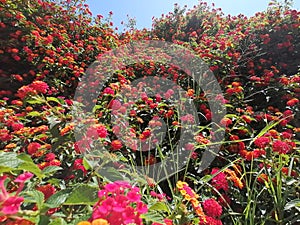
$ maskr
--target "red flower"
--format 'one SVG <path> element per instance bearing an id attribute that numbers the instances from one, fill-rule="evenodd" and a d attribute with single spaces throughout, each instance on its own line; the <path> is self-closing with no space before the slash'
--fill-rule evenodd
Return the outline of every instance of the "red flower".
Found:
<path id="1" fill-rule="evenodd" d="M 211 198 L 206 200 L 202 203 L 204 211 L 208 216 L 216 218 L 221 216 L 222 212 L 222 207 L 216 200 Z"/>
<path id="2" fill-rule="evenodd" d="M 48 185 L 44 185 L 37 188 L 37 190 L 43 193 L 45 198 L 45 200 L 46 200 L 56 192 L 56 191 L 55 187 L 50 184 L 46 184 Z"/>
<path id="3" fill-rule="evenodd" d="M 296 98 L 294 98 L 290 100 L 286 103 L 288 106 L 293 106 L 299 103 L 299 100 Z"/>
<path id="4" fill-rule="evenodd" d="M 219 173 L 218 174 L 219 169 L 215 168 L 213 168 L 211 173 L 212 175 L 218 173 L 211 181 L 212 186 L 216 188 L 218 190 L 224 189 L 222 190 L 227 191 L 229 190 L 229 188 L 228 181 L 227 181 L 225 173 L 221 172 Z"/>
<path id="5" fill-rule="evenodd" d="M 232 120 L 229 118 L 222 118 L 220 122 L 222 125 L 227 127 L 232 124 Z"/>
<path id="6" fill-rule="evenodd" d="M 42 81 L 33 81 L 33 83 L 32 83 L 28 86 L 39 93 L 41 93 L 45 94 L 49 88 L 49 86 L 47 85 L 48 84 Z"/>
<path id="7" fill-rule="evenodd" d="M 14 131 L 17 131 L 24 127 L 24 125 L 19 123 L 15 123 L 11 125 L 11 126 Z"/>
<path id="8" fill-rule="evenodd" d="M 261 137 L 257 138 L 254 142 L 254 143 L 257 147 L 262 148 L 266 147 L 270 141 L 271 140 L 267 137 Z"/>
<path id="9" fill-rule="evenodd" d="M 118 110 L 121 106 L 122 105 L 120 101 L 118 100 L 112 100 L 110 103 L 110 108 L 113 110 Z"/>
<path id="10" fill-rule="evenodd" d="M 36 91 L 32 88 L 28 86 L 22 86 L 17 92 L 16 96 L 22 99 L 23 99 L 29 94 L 36 94 Z"/>
<path id="11" fill-rule="evenodd" d="M 291 148 L 287 143 L 279 140 L 275 140 L 277 141 L 274 141 L 273 145 L 272 145 L 274 153 L 275 152 L 277 152 L 281 154 L 288 154 L 286 153 L 290 152 Z"/>
<path id="12" fill-rule="evenodd" d="M 31 143 L 27 146 L 27 150 L 28 154 L 33 155 L 36 153 L 37 153 L 37 152 L 41 146 L 42 145 L 36 142 L 33 142 Z"/>
<path id="13" fill-rule="evenodd" d="M 222 225 L 222 221 L 208 216 L 205 217 L 206 222 L 202 221 L 201 220 L 199 224 L 202 225 Z"/>
<path id="14" fill-rule="evenodd" d="M 111 144 L 112 150 L 118 150 L 122 148 L 122 142 L 119 140 L 115 140 L 111 142 Z"/>
<path id="15" fill-rule="evenodd" d="M 73 168 L 75 170 L 81 170 L 85 176 L 87 172 L 87 171 L 83 165 L 83 159 L 77 159 L 74 161 Z"/>

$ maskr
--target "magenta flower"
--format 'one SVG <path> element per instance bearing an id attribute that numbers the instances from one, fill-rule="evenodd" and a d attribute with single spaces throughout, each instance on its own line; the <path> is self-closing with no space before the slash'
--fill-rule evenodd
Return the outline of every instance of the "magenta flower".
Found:
<path id="1" fill-rule="evenodd" d="M 0 212 L 7 215 L 11 215 L 16 214 L 19 210 L 20 206 L 22 203 L 24 199 L 23 197 L 13 196 L 11 196 L 2 203 L 0 208 Z"/>
<path id="2" fill-rule="evenodd" d="M 14 181 L 15 182 L 20 183 L 19 186 L 18 190 L 16 191 L 14 196 L 10 196 L 6 189 L 7 188 L 3 185 L 7 177 L 5 176 L 1 176 L 0 179 L 0 188 L 1 192 L 0 193 L 0 216 L 1 214 L 8 215 L 12 215 L 18 213 L 19 210 L 21 205 L 24 200 L 24 198 L 23 197 L 19 197 L 18 195 L 22 190 L 24 187 L 24 183 L 33 176 L 33 174 L 29 172 L 25 172 L 25 173 L 19 175 Z"/>
<path id="3" fill-rule="evenodd" d="M 19 175 L 14 181 L 15 182 L 23 183 L 29 179 L 31 179 L 33 176 L 33 174 L 29 172 L 25 172 L 25 173 Z"/>
<path id="4" fill-rule="evenodd" d="M 140 218 L 141 214 L 146 213 L 148 210 L 147 206 L 141 200 L 141 196 L 140 189 L 131 185 L 127 182 L 123 181 L 118 181 L 105 185 L 104 189 L 98 192 L 99 200 L 94 207 L 92 216 L 92 220 L 99 219 L 105 219 L 111 224 L 125 225 L 126 224 L 134 223 L 138 225 L 142 225 L 142 219 Z"/>

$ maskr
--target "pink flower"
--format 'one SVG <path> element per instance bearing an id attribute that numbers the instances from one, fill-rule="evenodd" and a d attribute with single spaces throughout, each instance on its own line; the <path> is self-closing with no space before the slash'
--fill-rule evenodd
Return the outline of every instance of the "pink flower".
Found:
<path id="1" fill-rule="evenodd" d="M 8 193 L 4 185 L 4 183 L 7 177 L 5 176 L 1 176 L 0 179 L 0 191 L 1 189 L 0 196 L 0 202 L 4 202 L 3 201 L 8 198 Z"/>
<path id="2" fill-rule="evenodd" d="M 120 101 L 118 100 L 112 100 L 110 103 L 110 108 L 113 110 L 118 110 L 122 105 Z"/>
<path id="3" fill-rule="evenodd" d="M 33 177 L 33 174 L 29 172 L 25 172 L 25 173 L 19 175 L 14 181 L 15 182 L 23 183 L 29 179 Z"/>
<path id="4" fill-rule="evenodd" d="M 192 114 L 188 114 L 186 115 L 185 115 L 180 118 L 181 120 L 181 121 L 190 123 L 194 123 L 195 119 L 194 121 L 194 116 Z"/>
<path id="5" fill-rule="evenodd" d="M 188 143 L 184 146 L 185 150 L 192 151 L 195 149 L 195 148 L 194 144 L 190 143 Z"/>
<path id="6" fill-rule="evenodd" d="M 4 214 L 9 215 L 16 214 L 19 210 L 20 206 L 24 200 L 24 198 L 22 197 L 15 196 L 11 196 L 3 202 L 0 208 L 0 212 L 2 212 Z"/>
<path id="7" fill-rule="evenodd" d="M 229 190 L 229 188 L 228 181 L 227 181 L 225 173 L 221 172 L 219 173 L 218 174 L 219 169 L 215 168 L 213 168 L 211 173 L 212 175 L 216 173 L 218 173 L 214 178 L 212 178 L 211 182 L 212 186 L 216 188 L 218 190 L 224 189 L 222 190 L 227 191 Z"/>
<path id="8" fill-rule="evenodd" d="M 113 95 L 114 94 L 114 90 L 109 87 L 107 87 L 103 90 L 103 94 L 108 94 Z"/>
<path id="9" fill-rule="evenodd" d="M 123 181 L 117 181 L 115 182 L 106 184 L 103 189 L 98 192 L 99 200 L 94 207 L 92 216 L 92 220 L 99 219 L 105 219 L 111 224 L 121 224 L 119 225 L 134 223 L 138 225 L 142 225 L 142 220 L 140 216 L 148 211 L 147 205 L 145 205 L 141 200 L 140 188 L 132 186 L 127 182 Z"/>
<path id="10" fill-rule="evenodd" d="M 107 130 L 105 126 L 101 124 L 95 124 L 97 125 L 93 125 L 93 126 L 88 128 L 87 131 L 87 136 L 91 138 L 96 139 L 99 137 L 102 138 L 106 138 L 106 137 L 108 134 Z"/>

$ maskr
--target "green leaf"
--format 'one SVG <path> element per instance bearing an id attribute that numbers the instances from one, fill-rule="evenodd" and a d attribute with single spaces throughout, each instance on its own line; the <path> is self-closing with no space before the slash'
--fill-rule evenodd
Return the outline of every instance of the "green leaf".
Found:
<path id="1" fill-rule="evenodd" d="M 49 197 L 47 201 L 46 202 L 47 206 L 50 208 L 54 208 L 58 207 L 64 203 L 65 203 L 66 200 L 70 194 L 71 190 L 69 189 L 64 189 L 66 190 L 62 190 Z"/>
<path id="2" fill-rule="evenodd" d="M 25 202 L 36 203 L 39 210 L 42 206 L 44 201 L 44 194 L 41 192 L 37 190 L 35 190 L 31 191 L 23 192 L 22 195 L 24 198 Z"/>
<path id="3" fill-rule="evenodd" d="M 13 169 L 12 168 L 3 166 L 0 166 L 0 173 L 4 173 L 9 172 Z"/>
<path id="4" fill-rule="evenodd" d="M 83 165 L 86 170 L 92 169 L 92 167 L 86 158 L 85 156 L 83 159 Z"/>
<path id="5" fill-rule="evenodd" d="M 26 117 L 27 116 L 36 117 L 41 116 L 41 113 L 36 111 L 34 111 L 27 113 Z"/>
<path id="6" fill-rule="evenodd" d="M 49 217 L 44 215 L 41 215 L 40 218 L 38 225 L 42 225 L 49 224 Z"/>
<path id="7" fill-rule="evenodd" d="M 42 170 L 42 172 L 45 176 L 46 175 L 53 173 L 59 170 L 61 170 L 64 168 L 57 166 L 49 166 L 45 168 Z"/>
<path id="8" fill-rule="evenodd" d="M 53 220 L 47 225 L 67 225 L 66 221 L 65 221 L 61 218 L 57 218 Z"/>
<path id="9" fill-rule="evenodd" d="M 22 162 L 20 163 L 17 169 L 22 170 L 24 170 L 32 173 L 36 175 L 40 179 L 44 177 L 43 173 L 42 172 L 39 167 L 35 164 L 29 155 L 25 154 L 21 154 L 16 157 L 24 162 Z"/>
<path id="10" fill-rule="evenodd" d="M 143 214 L 140 216 L 141 218 L 147 220 L 145 221 L 149 221 L 163 224 L 164 223 L 163 220 L 164 219 L 161 215 L 154 211 L 151 211 L 145 214 Z"/>
<path id="11" fill-rule="evenodd" d="M 55 102 L 59 104 L 63 104 L 63 102 L 61 102 L 58 98 L 52 97 L 47 97 L 46 99 L 48 102 L 51 101 Z"/>
<path id="12" fill-rule="evenodd" d="M 293 200 L 289 202 L 285 205 L 284 210 L 288 210 L 295 207 L 300 207 L 300 199 L 293 199 Z"/>
<path id="13" fill-rule="evenodd" d="M 17 158 L 17 154 L 12 152 L 0 152 L 0 167 L 6 168 L 10 168 L 13 169 L 19 166 L 19 165 L 22 161 Z"/>
<path id="14" fill-rule="evenodd" d="M 32 158 L 28 155 L 24 153 L 20 153 L 22 154 L 17 155 L 17 158 L 25 162 L 28 162 L 33 163 L 33 162 Z"/>
<path id="15" fill-rule="evenodd" d="M 44 176 L 39 168 L 36 164 L 27 162 L 24 162 L 20 164 L 17 169 L 20 170 L 22 170 L 30 172 L 34 174 L 39 178 L 40 178 L 40 179 L 44 177 Z"/>
<path id="16" fill-rule="evenodd" d="M 31 100 L 26 100 L 27 103 L 32 104 L 42 104 L 45 102 L 43 100 L 39 99 L 29 99 Z"/>
<path id="17" fill-rule="evenodd" d="M 170 213 L 170 212 L 166 204 L 162 202 L 158 202 L 156 203 L 149 208 L 149 210 L 160 211 L 162 211 Z"/>
<path id="18" fill-rule="evenodd" d="M 85 184 L 82 184 L 74 189 L 70 194 L 64 204 L 67 205 L 81 205 L 83 204 L 88 205 L 86 204 L 92 205 L 96 203 L 98 199 L 97 194 L 99 189 L 100 188 Z"/>

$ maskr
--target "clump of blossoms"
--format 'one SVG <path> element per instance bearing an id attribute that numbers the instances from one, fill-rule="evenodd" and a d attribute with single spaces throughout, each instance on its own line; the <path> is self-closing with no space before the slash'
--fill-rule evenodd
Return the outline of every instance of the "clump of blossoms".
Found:
<path id="1" fill-rule="evenodd" d="M 141 201 L 141 197 L 140 188 L 133 186 L 127 182 L 123 181 L 117 181 L 115 182 L 106 184 L 103 189 L 98 192 L 99 201 L 94 205 L 92 216 L 90 220 L 92 225 L 96 223 L 93 221 L 99 221 L 102 219 L 100 224 L 106 224 L 106 222 L 111 225 L 116 224 L 120 225 L 131 224 L 142 225 L 142 220 L 141 215 L 147 212 L 148 210 L 147 206 Z"/>

